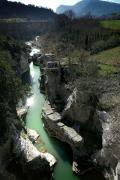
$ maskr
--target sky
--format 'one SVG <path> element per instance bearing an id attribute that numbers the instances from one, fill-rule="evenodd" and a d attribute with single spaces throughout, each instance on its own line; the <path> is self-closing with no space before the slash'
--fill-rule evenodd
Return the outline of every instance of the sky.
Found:
<path id="1" fill-rule="evenodd" d="M 15 1 L 20 2 L 26 4 L 33 4 L 37 6 L 40 6 L 50 8 L 54 10 L 54 12 L 59 5 L 64 5 L 62 4 L 67 5 L 72 5 L 80 1 L 81 0 L 9 0 L 11 1 Z M 111 2 L 115 2 L 120 3 L 120 0 L 105 0 Z"/>

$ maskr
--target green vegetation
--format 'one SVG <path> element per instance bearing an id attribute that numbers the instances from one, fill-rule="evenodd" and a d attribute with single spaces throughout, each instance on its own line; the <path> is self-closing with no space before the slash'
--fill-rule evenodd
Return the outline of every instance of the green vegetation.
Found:
<path id="1" fill-rule="evenodd" d="M 104 51 L 92 56 L 92 58 L 96 59 L 98 62 L 108 64 L 120 64 L 120 46 L 118 47 L 107 50 Z"/>
<path id="2" fill-rule="evenodd" d="M 0 23 L 3 23 L 1 22 L 6 23 L 16 23 L 25 22 L 25 19 L 21 18 L 9 18 L 5 19 L 0 19 Z"/>
<path id="3" fill-rule="evenodd" d="M 120 20 L 105 20 L 101 22 L 102 26 L 106 28 L 116 30 L 120 30 Z"/>
<path id="4" fill-rule="evenodd" d="M 69 18 L 64 15 L 60 15 L 56 18 L 56 22 L 55 27 L 53 32 L 53 30 L 46 35 L 44 46 L 45 51 L 49 51 L 55 53 L 57 52 L 57 55 L 66 57 L 67 51 L 74 51 L 74 49 L 78 50 L 79 51 L 80 49 L 84 49 L 88 51 L 92 54 L 94 54 L 105 50 L 110 48 L 119 46 L 120 42 L 120 37 L 119 32 L 117 32 L 112 29 L 108 29 L 101 25 L 102 22 L 100 20 L 92 18 L 86 18 L 88 17 L 77 19 L 73 19 Z"/>
<path id="5" fill-rule="evenodd" d="M 91 56 L 91 59 L 95 59 L 98 63 L 99 64 L 98 68 L 99 66 L 99 71 L 101 75 L 109 75 L 114 73 L 118 73 L 120 70 L 119 66 L 120 62 L 120 47 L 115 47 L 117 48 L 114 48 L 101 52 L 96 55 Z"/>
<path id="6" fill-rule="evenodd" d="M 7 51 L 0 51 L 0 117 L 1 121 L 0 126 L 1 131 L 0 134 L 0 143 L 3 143 L 5 140 L 6 139 L 8 126 L 6 122 L 7 122 L 7 118 L 8 118 L 6 114 L 10 111 L 10 107 L 12 112 L 16 111 L 15 110 L 15 106 L 19 97 L 20 97 L 20 93 L 21 85 L 20 81 L 16 76 L 11 66 L 8 62 L 8 59 L 11 59 L 11 56 L 9 52 Z"/>
<path id="7" fill-rule="evenodd" d="M 100 64 L 99 67 L 99 71 L 100 75 L 107 76 L 108 76 L 114 73 L 117 73 L 118 69 L 118 68 L 112 65 L 102 64 Z"/>
<path id="8" fill-rule="evenodd" d="M 22 51 L 26 52 L 26 48 L 25 44 L 20 41 L 18 41 L 2 33 L 0 33 L 0 48 L 1 50 L 5 50 L 9 51 L 12 56 L 12 58 L 16 59 L 17 61 L 16 55 L 19 55 Z"/>
<path id="9" fill-rule="evenodd" d="M 14 119 L 13 115 L 11 118 L 11 113 L 16 114 L 16 104 L 17 104 L 19 99 L 23 96 L 24 93 L 27 93 L 28 88 L 26 86 L 22 85 L 22 83 L 18 73 L 17 68 L 19 66 L 19 62 L 21 53 L 24 49 L 25 52 L 25 48 L 24 44 L 21 43 L 5 35 L 1 34 L 0 35 L 0 117 L 1 121 L 0 126 L 1 131 L 0 134 L 0 143 L 3 143 L 6 139 L 9 126 L 8 128 L 8 118 L 9 120 L 9 121 L 13 121 Z M 21 129 L 21 125 L 16 120 L 16 126 Z M 8 113 L 9 115 L 9 116 L 7 115 Z"/>
<path id="10" fill-rule="evenodd" d="M 111 29 L 107 29 L 101 26 L 100 21 L 96 19 L 92 19 L 82 18 L 76 20 L 72 19 L 72 20 L 62 15 L 58 17 L 55 32 L 53 37 L 53 32 L 48 34 L 47 36 L 43 38 L 43 50 L 46 52 L 51 52 L 56 55 L 56 60 L 57 60 L 61 63 L 65 63 L 68 65 L 69 69 L 69 76 L 75 79 L 80 77 L 81 76 L 93 76 L 102 75 L 107 76 L 119 72 L 119 69 L 117 65 L 120 61 L 120 46 L 119 48 L 120 40 L 120 34 L 115 31 Z"/>
<path id="11" fill-rule="evenodd" d="M 17 102 L 17 101 L 21 95 L 22 85 L 21 87 L 21 82 L 19 78 L 17 78 L 17 76 L 11 66 L 9 62 L 11 59 L 11 53 L 10 55 L 9 51 L 0 51 L 0 90 L 1 98 L 0 96 L 1 102 L 7 101 L 10 105 L 16 104 Z"/>
<path id="12" fill-rule="evenodd" d="M 32 5 L 26 5 L 21 3 L 6 1 L 8 0 L 0 0 L 0 19 L 4 18 L 8 19 L 6 18 L 23 18 L 21 19 L 25 18 L 29 20 L 47 20 L 51 19 L 55 17 L 55 13 L 50 9 L 48 9 L 40 7 L 36 7 Z"/>
<path id="13" fill-rule="evenodd" d="M 20 79 L 20 72 L 19 74 L 20 62 L 21 54 L 23 53 L 27 53 L 27 48 L 25 44 L 23 42 L 19 41 L 16 40 L 4 34 L 0 33 L 0 61 L 2 62 L 3 58 L 6 65 L 9 65 L 17 78 Z M 28 87 L 27 85 L 24 85 L 23 91 L 27 92 L 29 88 Z M 23 85 L 20 86 L 22 86 L 21 89 L 22 90 Z"/>
<path id="14" fill-rule="evenodd" d="M 101 40 L 94 43 L 93 44 L 91 48 L 91 54 L 95 54 L 101 52 L 105 50 L 110 49 L 114 47 L 116 47 L 120 45 L 120 36 L 118 35 L 113 35 L 115 36 L 111 36 L 106 40 Z"/>
<path id="15" fill-rule="evenodd" d="M 55 26 L 54 27 L 54 31 L 55 33 L 53 35 L 53 31 L 49 33 L 50 34 L 46 37 L 46 41 L 45 46 L 47 46 L 46 49 L 53 47 L 48 45 L 54 44 L 58 48 L 60 53 L 63 54 L 65 54 L 65 50 L 67 51 L 71 45 L 76 49 L 81 50 L 79 49 L 91 50 L 92 45 L 97 41 L 106 40 L 106 36 L 108 39 L 111 35 L 111 31 L 107 30 L 101 26 L 98 19 L 89 19 L 85 18 L 77 19 L 72 19 L 72 20 L 68 18 L 64 15 L 61 15 L 57 17 Z"/>

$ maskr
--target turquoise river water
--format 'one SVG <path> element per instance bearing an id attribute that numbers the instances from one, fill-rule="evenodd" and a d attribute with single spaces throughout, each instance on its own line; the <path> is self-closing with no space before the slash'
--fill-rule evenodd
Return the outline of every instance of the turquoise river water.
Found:
<path id="1" fill-rule="evenodd" d="M 55 156 L 56 160 L 57 158 L 57 163 L 54 169 L 53 175 L 55 180 L 76 180 L 81 179 L 72 173 L 72 163 L 71 161 L 72 157 L 70 159 L 70 155 L 68 151 L 66 148 L 64 143 L 62 143 L 54 138 L 50 137 L 44 129 L 44 127 L 41 116 L 43 104 L 44 104 L 45 99 L 44 95 L 40 93 L 39 85 L 40 73 L 40 69 L 38 66 L 34 66 L 32 62 L 30 65 L 31 84 L 31 86 L 32 96 L 27 99 L 27 104 L 29 107 L 29 108 L 26 119 L 26 125 L 28 128 L 36 130 L 39 133 L 42 140 L 48 152 Z"/>

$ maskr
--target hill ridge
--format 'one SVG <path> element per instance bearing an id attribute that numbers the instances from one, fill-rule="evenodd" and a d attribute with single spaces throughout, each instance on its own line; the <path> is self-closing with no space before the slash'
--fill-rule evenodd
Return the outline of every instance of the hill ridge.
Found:
<path id="1" fill-rule="evenodd" d="M 119 12 L 120 14 L 120 5 L 119 3 L 115 3 L 106 1 L 96 0 L 84 0 L 77 2 L 75 5 L 71 6 L 64 5 L 60 5 L 56 10 L 57 13 L 60 14 L 65 12 L 66 11 L 70 10 L 74 11 L 77 16 L 82 16 L 90 12 L 92 15 L 99 16 L 107 15 L 111 14 L 115 12 Z"/>
<path id="2" fill-rule="evenodd" d="M 47 9 L 43 7 L 38 7 L 31 5 L 26 5 L 19 2 L 13 2 L 5 0 L 0 0 L 0 18 L 23 18 L 35 20 L 46 20 L 54 18 L 55 14 L 51 9 Z"/>

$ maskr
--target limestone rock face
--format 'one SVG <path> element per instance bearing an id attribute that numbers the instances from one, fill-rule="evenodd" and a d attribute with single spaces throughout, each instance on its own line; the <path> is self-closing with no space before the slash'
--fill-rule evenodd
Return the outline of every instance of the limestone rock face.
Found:
<path id="1" fill-rule="evenodd" d="M 20 59 L 20 73 L 23 74 L 28 71 L 29 71 L 29 69 L 28 56 L 24 53 L 22 53 Z"/>
<path id="2" fill-rule="evenodd" d="M 18 70 L 21 78 L 24 83 L 28 83 L 29 82 L 30 84 L 30 73 L 29 64 L 28 60 L 29 58 L 28 54 L 24 53 L 21 53 L 20 59 L 18 67 Z"/>
<path id="3" fill-rule="evenodd" d="M 61 96 L 64 100 L 65 104 L 61 114 L 57 113 L 54 109 L 50 108 L 48 101 L 45 105 L 43 109 L 43 114 L 45 126 L 49 133 L 54 136 L 63 141 L 67 142 L 72 148 L 73 154 L 77 154 L 73 164 L 73 170 L 80 174 L 82 168 L 80 167 L 85 164 L 86 164 L 92 168 L 100 169 L 98 167 L 104 168 L 102 172 L 106 179 L 119 180 L 119 167 L 120 155 L 119 151 L 120 147 L 120 125 L 119 121 L 120 117 L 120 95 L 119 91 L 120 87 L 118 77 L 110 77 L 110 79 L 105 78 L 97 78 L 99 79 L 81 77 L 78 82 L 77 86 L 73 89 L 72 93 L 66 93 L 67 89 L 63 85 L 63 91 L 61 91 L 61 85 L 59 81 L 57 81 L 60 91 Z M 52 78 L 51 74 L 47 73 L 49 82 L 53 85 L 52 81 L 54 81 L 55 77 Z M 48 86 L 48 95 L 50 100 L 51 95 L 50 86 Z M 55 92 L 52 96 L 56 97 L 56 91 L 51 92 Z M 78 134 L 74 136 L 74 132 Z M 49 102 L 52 104 L 52 101 Z M 85 169 L 89 169 L 88 167 Z M 52 85 L 51 88 L 52 91 Z"/>
<path id="4" fill-rule="evenodd" d="M 120 162 L 118 162 L 116 169 L 116 175 L 114 176 L 115 180 L 119 180 L 120 178 Z"/>
<path id="5" fill-rule="evenodd" d="M 27 133 L 29 138 L 33 143 L 36 142 L 39 137 L 39 135 L 36 131 L 31 129 L 27 129 Z"/>
<path id="6" fill-rule="evenodd" d="M 18 56 L 16 60 L 16 56 L 14 60 L 13 58 L 10 62 L 12 66 L 15 70 L 16 71 L 18 76 L 21 77 L 23 77 L 21 76 L 27 72 L 29 72 L 29 64 L 28 60 L 29 58 L 29 54 L 24 52 L 22 52 L 19 54 L 19 58 Z"/>
<path id="7" fill-rule="evenodd" d="M 68 143 L 72 149 L 73 153 L 73 158 L 77 157 L 75 156 L 80 156 L 84 154 L 85 154 L 82 149 L 83 143 L 83 138 L 72 128 L 67 126 L 63 123 L 61 122 L 61 118 L 62 118 L 60 114 L 54 111 L 51 107 L 51 106 L 48 101 L 46 101 L 43 108 L 43 115 L 44 123 L 45 127 L 49 134 L 55 137 L 64 142 Z M 76 170 L 77 172 L 77 167 Z"/>
<path id="8" fill-rule="evenodd" d="M 90 156 L 93 163 L 95 167 L 104 167 L 104 176 L 109 179 L 115 179 L 119 180 L 118 176 L 119 168 L 119 162 L 120 156 L 119 152 L 120 144 L 120 122 L 119 124 L 120 115 L 119 110 L 120 112 L 120 104 L 119 81 L 116 76 L 115 78 L 107 79 L 102 79 L 104 80 L 99 79 L 96 81 L 91 81 L 89 85 L 89 80 L 86 84 L 88 83 L 85 87 L 85 83 L 82 80 L 79 89 L 79 93 L 83 92 L 83 96 L 84 100 L 85 100 L 84 96 L 87 95 L 89 101 L 84 101 L 84 104 L 92 106 L 91 107 L 91 112 L 88 117 L 89 117 L 85 124 L 83 128 L 84 133 L 83 134 L 83 138 L 85 142 L 85 146 L 88 148 L 87 144 L 91 147 Z M 93 145 L 93 149 L 90 143 L 89 145 L 87 140 L 86 142 L 86 138 L 87 134 L 85 132 L 86 130 L 91 132 L 89 133 L 95 133 L 94 135 L 98 138 L 97 141 L 94 141 L 94 144 L 96 144 L 101 141 L 101 146 L 97 146 L 97 148 Z M 79 101 L 80 105 L 80 107 L 82 102 L 80 97 Z M 84 89 L 81 89 L 83 85 Z M 89 138 L 90 136 L 89 135 L 88 140 L 90 140 Z M 82 119 L 82 116 L 79 117 Z M 99 138 L 101 139 L 99 142 Z"/>
<path id="9" fill-rule="evenodd" d="M 23 108 L 18 108 L 16 109 L 18 117 L 21 118 L 25 115 L 26 115 L 28 108 L 26 107 L 21 107 Z"/>
<path id="10" fill-rule="evenodd" d="M 49 163 L 50 167 L 53 167 L 55 165 L 56 161 L 56 160 L 51 154 L 47 153 L 42 153 L 37 150 L 37 149 L 28 138 L 23 138 L 21 135 L 20 138 L 17 138 L 17 143 L 15 147 L 14 151 L 17 155 L 18 152 L 18 154 L 22 152 L 23 152 L 23 156 L 25 159 L 25 161 L 29 162 L 33 160 L 38 157 L 41 159 L 43 159 L 47 161 Z M 34 132 L 34 135 L 38 134 Z M 30 130 L 29 131 L 30 133 Z M 42 161 L 41 162 L 42 164 Z"/>
<path id="11" fill-rule="evenodd" d="M 13 174 L 15 174 L 14 169 L 20 168 L 21 176 L 26 177 L 26 180 L 28 179 L 33 180 L 35 176 L 41 179 L 45 177 L 46 178 L 51 179 L 51 171 L 56 162 L 56 160 L 51 154 L 47 153 L 48 152 L 44 153 L 39 152 L 32 142 L 36 140 L 39 136 L 34 130 L 28 130 L 28 134 L 26 134 L 23 127 L 22 127 L 20 119 L 16 116 L 17 114 L 12 113 L 9 111 L 5 113 L 7 118 L 3 120 L 7 121 L 6 122 L 7 130 L 5 134 L 4 132 L 3 142 L 0 141 L 0 175 L 1 173 L 5 174 L 5 177 L 11 176 L 6 169 L 8 167 L 12 167 L 12 170 Z M 21 111 L 20 110 L 19 108 L 18 115 L 24 114 L 25 110 Z M 15 179 L 17 175 L 14 175 L 14 179 Z M 31 142 L 30 139 L 32 140 Z"/>
<path id="12" fill-rule="evenodd" d="M 58 113 L 52 110 L 52 109 L 48 101 L 46 101 L 43 108 L 43 116 L 45 124 L 46 125 L 47 123 L 47 129 L 49 129 L 50 128 L 53 132 L 55 136 L 56 133 L 56 138 L 58 135 L 61 140 L 66 142 L 71 145 L 73 144 L 73 146 L 78 146 L 82 144 L 82 137 L 72 128 L 67 126 L 61 122 L 61 115 Z"/>
<path id="13" fill-rule="evenodd" d="M 68 119 L 72 122 L 74 123 L 76 120 L 76 122 L 79 121 L 79 122 L 84 124 L 88 121 L 92 107 L 85 102 L 87 102 L 89 97 L 87 97 L 87 94 L 85 97 L 83 93 L 81 93 L 79 94 L 80 102 L 80 104 L 78 100 L 77 101 L 78 95 L 78 93 L 76 87 L 71 94 L 72 95 L 68 96 L 66 105 L 62 113 L 63 119 Z"/>
<path id="14" fill-rule="evenodd" d="M 100 101 L 104 108 L 105 107 L 107 109 L 105 114 L 105 110 L 104 112 L 104 116 L 102 116 L 102 121 L 101 119 L 103 132 L 102 138 L 103 146 L 101 150 L 97 155 L 96 158 L 98 162 L 102 167 L 103 165 L 103 164 L 109 169 L 107 173 L 106 174 L 112 179 L 119 180 L 119 167 L 120 155 L 119 151 L 120 145 L 120 134 L 119 136 L 120 128 L 120 122 L 119 124 L 120 115 L 119 110 L 120 112 L 120 108 L 119 99 L 120 95 L 118 92 L 116 95 L 112 93 L 107 93 L 102 96 Z"/>

